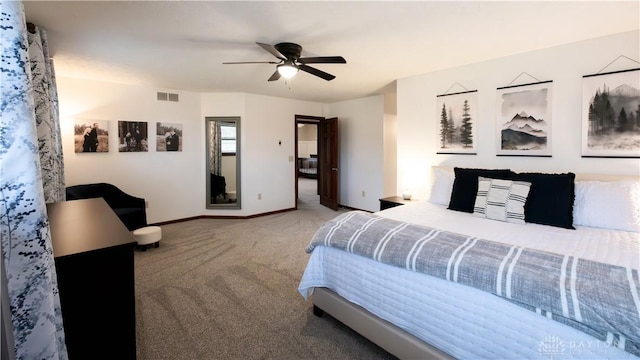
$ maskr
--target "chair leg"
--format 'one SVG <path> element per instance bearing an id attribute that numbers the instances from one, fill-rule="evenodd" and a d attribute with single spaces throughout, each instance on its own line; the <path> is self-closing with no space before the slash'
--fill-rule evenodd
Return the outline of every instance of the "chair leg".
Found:
<path id="1" fill-rule="evenodd" d="M 160 244 L 158 240 L 157 242 L 154 243 L 154 247 L 157 248 L 159 248 Z"/>

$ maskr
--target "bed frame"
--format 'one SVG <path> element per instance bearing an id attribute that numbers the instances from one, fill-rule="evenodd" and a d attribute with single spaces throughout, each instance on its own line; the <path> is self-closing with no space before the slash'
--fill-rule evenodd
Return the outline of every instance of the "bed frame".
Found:
<path id="1" fill-rule="evenodd" d="M 317 287 L 312 290 L 313 314 L 321 317 L 325 312 L 379 346 L 391 354 L 401 359 L 454 359 L 453 357 L 430 345 L 389 322 L 380 318 L 361 307 L 348 301 L 328 288 Z M 622 181 L 627 180 L 636 181 L 640 180 L 640 176 L 624 175 L 576 174 L 576 181 Z M 437 168 L 453 172 L 453 167 L 433 166 L 432 171 Z"/>
<path id="2" fill-rule="evenodd" d="M 322 316 L 326 312 L 350 328 L 379 346 L 391 354 L 401 359 L 455 359 L 449 355 L 437 349 L 389 322 L 380 318 L 361 307 L 348 301 L 329 289 L 325 288 L 314 288 L 312 296 L 314 316 Z"/>

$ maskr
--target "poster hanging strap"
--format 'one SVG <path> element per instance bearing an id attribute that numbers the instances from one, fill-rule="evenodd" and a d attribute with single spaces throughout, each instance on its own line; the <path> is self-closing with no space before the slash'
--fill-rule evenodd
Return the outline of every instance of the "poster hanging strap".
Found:
<path id="1" fill-rule="evenodd" d="M 458 82 L 456 82 L 448 88 L 445 92 L 444 94 L 438 95 L 435 97 L 440 97 L 445 96 L 462 94 L 465 93 L 475 92 L 478 90 L 469 90 Z M 463 91 L 453 93 L 449 93 L 449 92 L 452 88 L 456 86 L 457 85 L 463 89 L 465 90 Z"/>
<path id="2" fill-rule="evenodd" d="M 523 75 L 526 75 L 533 79 L 537 82 L 541 82 L 541 80 L 540 80 L 535 77 L 531 75 L 526 72 L 522 72 L 515 78 L 505 87 L 507 87 L 511 86 L 515 81 Z"/>
<path id="3" fill-rule="evenodd" d="M 553 82 L 550 80 L 546 81 L 542 81 L 525 72 L 522 72 L 515 78 L 506 86 L 497 88 L 497 90 L 499 90 L 523 86 L 527 86 L 537 84 L 548 83 Z M 535 80 L 536 82 L 527 83 L 523 84 L 516 85 L 512 85 L 515 81 L 519 79 L 522 75 L 526 75 Z"/>
<path id="4" fill-rule="evenodd" d="M 620 55 L 604 67 L 601 70 L 594 74 L 582 76 L 584 78 L 601 75 L 605 75 L 624 72 L 631 71 L 639 70 L 639 68 L 635 68 L 631 69 L 623 70 L 608 72 L 603 73 L 603 71 L 616 62 L 622 58 L 629 60 L 638 64 L 640 64 L 640 62 L 630 58 L 624 55 Z"/>
<path id="5" fill-rule="evenodd" d="M 624 55 L 619 55 L 619 56 L 604 67 L 599 71 L 595 74 L 599 74 L 607 68 L 617 61 L 622 58 L 625 58 L 638 64 L 640 64 L 640 62 L 630 58 Z"/>

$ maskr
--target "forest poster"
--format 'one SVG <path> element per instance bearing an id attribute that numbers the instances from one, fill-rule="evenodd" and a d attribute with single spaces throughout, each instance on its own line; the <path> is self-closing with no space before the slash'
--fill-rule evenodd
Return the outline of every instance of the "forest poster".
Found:
<path id="1" fill-rule="evenodd" d="M 437 150 L 437 154 L 476 154 L 476 147 L 477 141 L 476 128 L 478 109 L 478 92 L 476 90 L 457 93 L 437 95 L 437 114 L 436 118 L 438 122 L 437 141 L 438 146 Z"/>
<path id="2" fill-rule="evenodd" d="M 629 157 L 640 158 L 640 68 L 630 70 L 583 76 L 582 139 L 582 157 Z"/>
<path id="3" fill-rule="evenodd" d="M 552 121 L 551 117 L 552 81 L 542 82 L 498 88 L 497 101 L 496 127 L 497 133 L 497 156 L 551 156 L 551 127 Z"/>

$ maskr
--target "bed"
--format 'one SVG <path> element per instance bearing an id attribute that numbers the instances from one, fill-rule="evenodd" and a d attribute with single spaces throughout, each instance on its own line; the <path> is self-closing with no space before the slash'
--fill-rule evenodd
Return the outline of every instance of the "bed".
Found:
<path id="1" fill-rule="evenodd" d="M 308 158 L 298 158 L 298 175 L 302 177 L 317 179 L 317 171 L 318 167 L 317 164 L 318 160 L 317 155 L 312 155 Z"/>
<path id="2" fill-rule="evenodd" d="M 303 297 L 311 296 L 316 316 L 326 312 L 399 358 L 451 358 L 482 359 L 515 358 L 566 359 L 637 358 L 640 333 L 639 220 L 640 186 L 636 177 L 517 173 L 505 169 L 497 178 L 508 179 L 510 186 L 529 186 L 529 193 L 520 200 L 523 214 L 513 210 L 509 221 L 493 219 L 491 205 L 478 206 L 483 198 L 496 199 L 484 193 L 486 182 L 500 190 L 504 183 L 486 174 L 476 175 L 476 169 L 435 168 L 432 191 L 429 199 L 371 214 L 356 211 L 343 214 L 321 227 L 308 248 L 310 259 L 297 289 Z M 407 249 L 422 246 L 433 254 L 442 252 L 444 261 L 435 257 L 414 261 L 413 253 L 389 255 L 401 241 L 408 241 Z M 445 234 L 445 238 L 412 243 L 408 234 L 415 231 L 422 240 L 430 237 L 421 232 Z M 473 212 L 450 209 L 456 196 L 468 206 L 471 193 Z M 364 241 L 367 233 L 378 234 L 371 245 Z M 500 248 L 497 255 L 487 248 Z M 416 271 L 421 266 L 429 271 Z"/>

